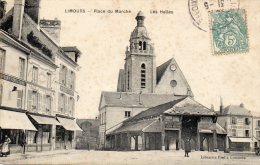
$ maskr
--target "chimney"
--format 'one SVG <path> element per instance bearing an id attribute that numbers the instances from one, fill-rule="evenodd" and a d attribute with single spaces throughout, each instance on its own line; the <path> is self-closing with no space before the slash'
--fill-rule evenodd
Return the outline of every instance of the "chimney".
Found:
<path id="1" fill-rule="evenodd" d="M 242 102 L 240 105 L 241 108 L 244 108 L 244 104 Z"/>
<path id="2" fill-rule="evenodd" d="M 220 97 L 220 114 L 224 113 L 223 112 L 223 101 L 221 95 Z"/>
<path id="3" fill-rule="evenodd" d="M 0 18 L 1 20 L 4 16 L 6 12 L 6 3 L 7 5 L 6 1 L 2 1 L 0 0 Z"/>
<path id="4" fill-rule="evenodd" d="M 40 21 L 39 17 L 40 3 L 41 0 L 25 0 L 25 5 L 24 12 L 29 15 L 34 22 L 38 25 L 39 23 L 39 19 Z"/>
<path id="5" fill-rule="evenodd" d="M 24 11 L 25 0 L 15 0 L 14 4 L 13 17 L 12 34 L 20 40 L 21 39 L 22 23 Z"/>
<path id="6" fill-rule="evenodd" d="M 40 20 L 39 27 L 40 25 L 40 28 L 45 30 L 52 38 L 53 39 L 58 43 L 60 43 L 60 37 L 61 25 L 61 21 L 56 18 L 53 20 L 48 20 L 44 19 Z"/>

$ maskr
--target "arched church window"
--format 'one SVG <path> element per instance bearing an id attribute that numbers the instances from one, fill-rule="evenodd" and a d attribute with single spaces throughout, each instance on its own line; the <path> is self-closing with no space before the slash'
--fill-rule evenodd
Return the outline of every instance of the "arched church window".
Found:
<path id="1" fill-rule="evenodd" d="M 146 42 L 144 40 L 143 45 L 143 50 L 146 50 Z"/>
<path id="2" fill-rule="evenodd" d="M 145 64 L 142 64 L 141 67 L 141 88 L 145 88 L 146 86 L 146 68 Z"/>
<path id="3" fill-rule="evenodd" d="M 139 41 L 139 50 L 142 50 L 142 41 Z"/>

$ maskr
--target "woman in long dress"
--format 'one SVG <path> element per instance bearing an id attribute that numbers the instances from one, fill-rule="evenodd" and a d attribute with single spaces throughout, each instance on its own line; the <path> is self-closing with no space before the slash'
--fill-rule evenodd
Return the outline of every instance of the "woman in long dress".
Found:
<path id="1" fill-rule="evenodd" d="M 9 143 L 11 143 L 11 142 L 10 138 L 6 135 L 5 134 L 5 139 L 3 144 L 2 145 L 2 155 L 7 157 L 7 156 L 9 153 Z"/>

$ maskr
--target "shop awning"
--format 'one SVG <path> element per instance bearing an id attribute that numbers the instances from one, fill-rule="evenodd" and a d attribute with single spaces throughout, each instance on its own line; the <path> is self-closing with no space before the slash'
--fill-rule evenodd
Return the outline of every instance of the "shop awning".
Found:
<path id="1" fill-rule="evenodd" d="M 199 133 L 213 133 L 213 131 L 208 129 L 201 129 L 200 128 Z"/>
<path id="2" fill-rule="evenodd" d="M 253 142 L 251 138 L 240 138 L 230 137 L 228 138 L 232 141 L 230 142 L 248 142 L 246 143 L 250 142 Z"/>
<path id="3" fill-rule="evenodd" d="M 62 124 L 58 122 L 55 118 L 42 116 L 32 115 L 30 114 L 31 117 L 39 124 L 54 125 L 60 125 Z"/>
<path id="4" fill-rule="evenodd" d="M 13 129 L 30 130 L 37 131 L 37 130 L 31 122 L 25 113 L 18 112 L 12 111 L 2 110 L 1 108 L 0 113 L 0 127 L 3 129 Z"/>
<path id="5" fill-rule="evenodd" d="M 58 117 L 57 118 L 58 120 L 65 129 L 71 131 L 82 131 L 82 129 L 77 125 L 75 120 L 66 118 Z"/>

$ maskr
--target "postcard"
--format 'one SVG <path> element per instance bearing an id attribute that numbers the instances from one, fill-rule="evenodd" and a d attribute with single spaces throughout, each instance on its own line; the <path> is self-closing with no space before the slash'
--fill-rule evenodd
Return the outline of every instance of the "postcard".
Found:
<path id="1" fill-rule="evenodd" d="M 73 0 L 0 0 L 0 164 L 78 164 L 105 165 L 190 164 L 256 164 L 260 162 L 260 34 L 260 0 L 145 0 Z"/>

